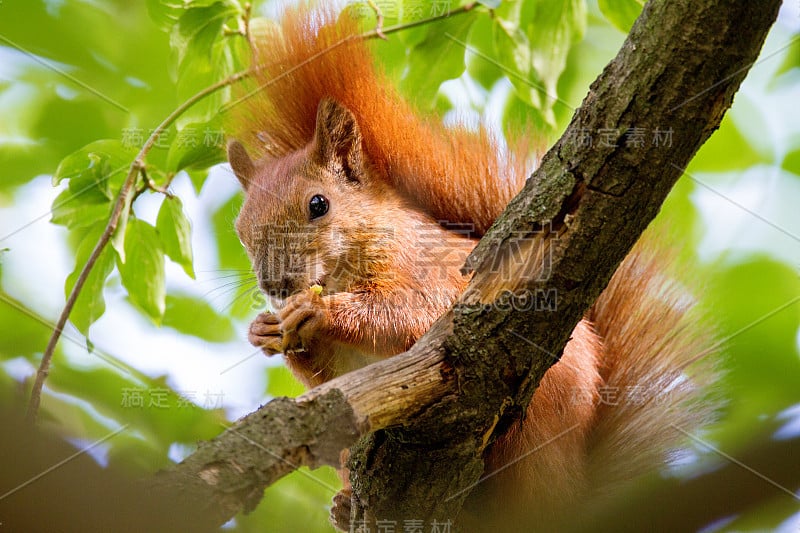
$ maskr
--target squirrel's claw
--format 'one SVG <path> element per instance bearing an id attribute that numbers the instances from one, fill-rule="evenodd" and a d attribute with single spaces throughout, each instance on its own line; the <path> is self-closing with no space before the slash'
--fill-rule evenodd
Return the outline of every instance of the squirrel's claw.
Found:
<path id="1" fill-rule="evenodd" d="M 351 525 L 352 491 L 348 488 L 344 488 L 333 496 L 329 519 L 333 526 L 342 531 L 351 531 Z"/>
<path id="2" fill-rule="evenodd" d="M 263 312 L 257 316 L 255 320 L 250 325 L 248 333 L 248 340 L 253 346 L 260 347 L 268 355 L 274 355 L 282 352 L 282 338 L 280 320 L 278 316 L 270 312 Z"/>
<path id="3" fill-rule="evenodd" d="M 282 346 L 284 351 L 302 352 L 308 350 L 310 343 L 317 339 L 327 326 L 328 320 L 323 300 L 319 295 L 312 291 L 304 291 L 289 298 L 280 313 L 280 329 L 283 337 Z"/>

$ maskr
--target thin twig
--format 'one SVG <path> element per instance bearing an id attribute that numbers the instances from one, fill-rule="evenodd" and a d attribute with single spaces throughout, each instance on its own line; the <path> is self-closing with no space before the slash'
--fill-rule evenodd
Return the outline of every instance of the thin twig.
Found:
<path id="1" fill-rule="evenodd" d="M 137 190 L 134 200 L 146 190 L 150 190 L 154 192 L 160 193 L 168 197 L 172 197 L 173 196 L 168 189 L 176 173 L 170 173 L 165 181 L 164 185 L 160 186 L 147 174 L 146 168 L 142 167 L 140 171 L 144 181 L 144 185 L 141 189 Z"/>
<path id="2" fill-rule="evenodd" d="M 144 158 L 153 147 L 158 137 L 162 133 L 181 115 L 190 107 L 207 96 L 223 88 L 251 75 L 252 70 L 237 73 L 197 93 L 174 110 L 150 135 L 132 163 L 118 195 L 113 211 L 105 228 L 90 256 L 80 273 L 60 315 L 41 360 L 32 389 L 26 417 L 29 422 L 35 422 L 40 404 L 43 385 L 49 373 L 50 364 L 58 341 L 83 287 L 92 269 L 110 240 L 128 203 L 127 199 L 134 189 L 136 178 L 144 168 Z"/>
<path id="3" fill-rule="evenodd" d="M 475 8 L 479 2 L 472 2 L 463 6 L 451 10 L 444 13 L 427 18 L 405 23 L 395 25 L 385 28 L 381 27 L 382 21 L 380 18 L 378 26 L 373 30 L 364 33 L 357 37 L 365 39 L 378 38 L 386 39 L 386 35 L 408 29 L 423 25 L 456 15 L 468 12 Z"/>
<path id="4" fill-rule="evenodd" d="M 242 17 L 242 23 L 244 30 L 243 34 L 246 40 L 252 49 L 252 38 L 250 26 L 250 21 L 252 6 L 251 2 L 247 2 L 244 6 L 244 13 Z"/>
<path id="5" fill-rule="evenodd" d="M 378 37 L 384 40 L 388 40 L 386 36 L 381 29 L 383 29 L 384 17 L 382 12 L 379 6 L 372 0 L 367 0 L 368 5 L 372 8 L 375 13 L 376 17 L 376 26 L 375 31 Z"/>

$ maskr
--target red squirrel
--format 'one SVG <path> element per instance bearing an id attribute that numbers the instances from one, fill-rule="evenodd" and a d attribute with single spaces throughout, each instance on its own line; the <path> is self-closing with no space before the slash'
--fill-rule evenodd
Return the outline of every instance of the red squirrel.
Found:
<path id="1" fill-rule="evenodd" d="M 309 388 L 378 360 L 407 350 L 459 296 L 470 280 L 459 271 L 468 254 L 526 180 L 526 152 L 501 149 L 486 131 L 444 127 L 436 117 L 423 115 L 406 102 L 375 65 L 368 44 L 357 36 L 356 23 L 325 8 L 301 8 L 285 12 L 279 27 L 253 49 L 258 91 L 249 95 L 237 120 L 237 137 L 258 157 L 253 159 L 240 141 L 229 141 L 227 158 L 247 194 L 235 227 L 250 258 L 261 289 L 279 302 L 277 311 L 261 313 L 250 326 L 249 340 L 269 355 L 284 353 L 288 367 Z M 703 421 L 708 409 L 687 407 L 699 394 L 698 378 L 687 379 L 684 369 L 709 341 L 681 323 L 689 300 L 660 270 L 659 263 L 640 250 L 624 262 L 601 297 L 575 329 L 560 361 L 547 370 L 524 417 L 491 446 L 486 456 L 486 474 L 503 469 L 479 485 L 465 504 L 466 515 L 480 516 L 481 528 L 511 515 L 537 521 L 558 516 L 573 503 L 664 463 L 665 453 L 681 440 L 675 426 L 690 430 Z M 338 527 L 347 528 L 345 479 L 345 497 L 338 497 L 332 514 Z"/>

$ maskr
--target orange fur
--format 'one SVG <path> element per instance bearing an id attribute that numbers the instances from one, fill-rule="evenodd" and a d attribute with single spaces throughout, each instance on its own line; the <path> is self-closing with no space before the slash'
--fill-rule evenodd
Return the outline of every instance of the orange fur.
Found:
<path id="1" fill-rule="evenodd" d="M 271 355 L 285 350 L 290 369 L 310 387 L 375 360 L 407 350 L 458 296 L 469 281 L 458 272 L 466 256 L 525 181 L 524 157 L 502 152 L 486 133 L 444 128 L 436 118 L 424 118 L 408 105 L 376 69 L 367 44 L 356 37 L 354 21 L 338 21 L 329 9 L 288 11 L 280 26 L 256 52 L 259 91 L 247 100 L 247 114 L 239 117 L 240 135 L 262 157 L 254 162 L 236 142 L 229 146 L 229 161 L 248 194 L 236 226 L 265 292 L 288 286 L 291 291 L 279 312 L 261 314 L 251 327 L 251 341 Z M 682 290 L 666 278 L 656 253 L 642 245 L 624 262 L 593 309 L 577 327 L 560 360 L 544 376 L 523 419 L 495 442 L 486 456 L 487 480 L 479 485 L 464 506 L 472 529 L 491 529 L 512 517 L 523 531 L 555 519 L 578 504 L 660 464 L 682 436 L 670 424 L 691 430 L 705 419 L 709 410 L 696 402 L 705 373 L 690 381 L 684 368 L 707 342 L 699 325 L 682 322 L 690 302 Z M 316 194 L 324 194 L 332 206 L 326 216 L 308 219 L 307 202 Z M 470 239 L 442 225 L 442 221 L 475 225 Z M 280 260 L 289 258 L 295 269 L 290 277 L 279 268 Z M 324 286 L 321 296 L 305 290 L 313 284 Z M 347 498 L 338 497 L 334 515 L 348 516 L 338 508 Z M 297 230 L 275 234 L 275 224 Z"/>
<path id="2" fill-rule="evenodd" d="M 695 361 L 698 356 L 708 352 L 713 340 L 708 327 L 689 312 L 693 303 L 686 290 L 664 274 L 670 262 L 647 241 L 640 242 L 615 273 L 605 291 L 574 332 L 559 362 L 548 370 L 533 397 L 525 417 L 495 443 L 487 456 L 486 480 L 480 484 L 465 505 L 470 531 L 493 531 L 500 525 L 508 531 L 550 530 L 558 524 L 580 524 L 583 517 L 574 515 L 575 510 L 613 496 L 630 482 L 668 462 L 671 453 L 684 441 L 682 431 L 693 431 L 710 422 L 717 403 L 704 398 L 704 388 L 714 374 L 707 360 Z"/>
<path id="3" fill-rule="evenodd" d="M 526 157 L 515 158 L 512 151 L 503 151 L 484 129 L 473 133 L 464 128 L 445 128 L 437 117 L 425 118 L 401 98 L 389 82 L 376 70 L 368 43 L 357 37 L 357 25 L 345 15 L 337 22 L 332 8 L 298 8 L 288 10 L 281 21 L 280 37 L 271 34 L 269 41 L 258 46 L 254 64 L 259 67 L 256 92 L 246 99 L 247 113 L 237 117 L 239 135 L 255 153 L 278 158 L 302 148 L 314 137 L 317 106 L 325 98 L 330 98 L 350 109 L 362 129 L 364 150 L 372 163 L 377 176 L 420 206 L 437 220 L 474 225 L 475 235 L 482 236 L 525 181 Z"/>

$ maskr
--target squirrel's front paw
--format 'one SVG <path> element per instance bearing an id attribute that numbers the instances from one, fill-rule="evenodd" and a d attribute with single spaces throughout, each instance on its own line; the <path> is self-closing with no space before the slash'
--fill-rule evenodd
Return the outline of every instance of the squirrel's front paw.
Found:
<path id="1" fill-rule="evenodd" d="M 280 311 L 280 325 L 283 338 L 282 347 L 284 351 L 292 351 L 296 352 L 307 350 L 314 342 L 319 340 L 322 334 L 327 328 L 329 323 L 328 314 L 323 298 L 313 291 L 307 290 L 288 298 L 285 305 Z"/>
<path id="2" fill-rule="evenodd" d="M 278 316 L 270 312 L 263 312 L 257 316 L 255 320 L 250 325 L 248 333 L 248 339 L 251 344 L 262 349 L 268 355 L 274 355 L 282 352 L 282 345 L 281 322 Z"/>
<path id="3" fill-rule="evenodd" d="M 344 488 L 333 497 L 329 519 L 333 526 L 342 531 L 351 531 L 351 505 L 352 491 L 348 488 Z"/>

